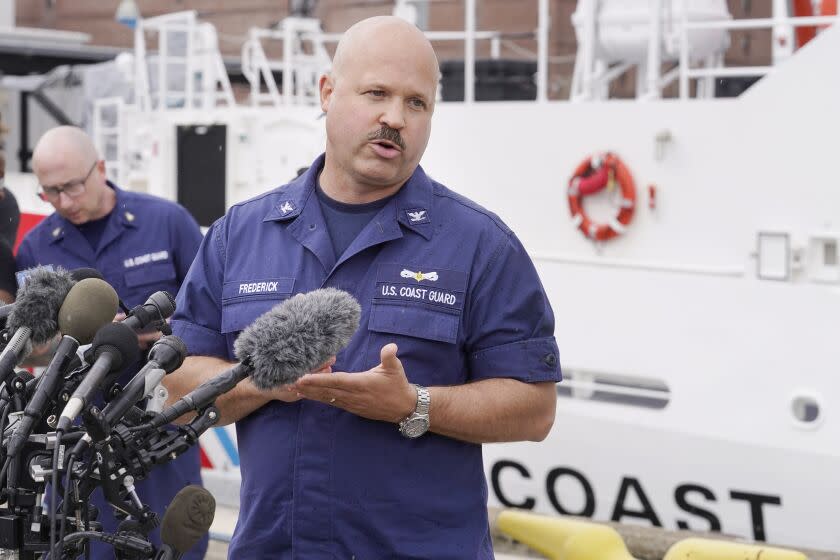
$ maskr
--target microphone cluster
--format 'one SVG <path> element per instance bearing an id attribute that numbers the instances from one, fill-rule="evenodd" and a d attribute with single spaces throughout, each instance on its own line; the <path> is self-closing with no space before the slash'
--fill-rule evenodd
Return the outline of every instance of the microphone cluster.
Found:
<path id="1" fill-rule="evenodd" d="M 175 312 L 175 301 L 167 292 L 156 292 L 119 322 L 114 321 L 118 309 L 125 309 L 112 287 L 94 269 L 66 270 L 40 267 L 31 270 L 13 305 L 0 307 L 0 350 L 0 557 L 9 552 L 22 559 L 72 559 L 84 554 L 91 539 L 112 544 L 117 559 L 177 559 L 200 539 L 212 521 L 215 504 L 211 495 L 199 487 L 187 487 L 174 498 L 163 518 L 162 546 L 154 547 L 147 536 L 159 523 L 158 517 L 138 496 L 133 482 L 146 478 L 152 469 L 185 453 L 220 417 L 215 400 L 248 377 L 258 389 L 267 390 L 292 383 L 342 350 L 359 327 L 360 309 L 352 295 L 329 287 L 289 298 L 255 320 L 235 341 L 237 363 L 164 409 L 142 403 L 156 391 L 164 377 L 178 369 L 188 354 L 185 344 L 169 330 L 167 320 Z M 106 533 L 97 521 L 98 513 L 89 498 L 98 486 L 122 523 L 117 533 Z M 42 354 L 49 347 L 53 356 L 37 378 L 16 368 L 32 356 Z M 137 334 L 157 329 L 162 335 L 141 358 Z M 127 367 L 140 369 L 123 388 L 116 382 Z M 191 414 L 192 419 L 182 424 L 172 423 Z"/>

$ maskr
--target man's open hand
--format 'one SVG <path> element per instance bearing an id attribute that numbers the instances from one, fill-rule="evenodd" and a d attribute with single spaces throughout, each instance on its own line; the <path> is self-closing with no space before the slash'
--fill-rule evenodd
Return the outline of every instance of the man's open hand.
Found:
<path id="1" fill-rule="evenodd" d="M 329 375 L 305 375 L 292 386 L 300 396 L 333 405 L 365 418 L 390 422 L 398 422 L 411 414 L 415 410 L 417 397 L 416 391 L 408 381 L 401 362 L 397 357 L 398 346 L 392 343 L 384 346 L 380 352 L 380 364 L 367 371 L 354 373 L 336 372 Z"/>

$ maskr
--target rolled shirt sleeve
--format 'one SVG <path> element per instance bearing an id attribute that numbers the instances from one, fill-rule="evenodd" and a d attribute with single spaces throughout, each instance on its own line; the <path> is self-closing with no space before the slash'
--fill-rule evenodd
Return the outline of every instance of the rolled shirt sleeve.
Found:
<path id="1" fill-rule="evenodd" d="M 524 248 L 515 235 L 509 232 L 502 238 L 491 255 L 486 269 L 472 276 L 478 280 L 472 291 L 468 319 L 470 327 L 466 342 L 470 375 L 473 380 L 501 377 L 513 378 L 529 383 L 547 381 L 559 382 L 561 377 L 558 348 L 554 336 L 554 315 L 533 263 Z"/>
<path id="2" fill-rule="evenodd" d="M 221 332 L 221 297 L 224 272 L 224 241 L 222 233 L 223 220 L 218 220 L 208 231 L 201 242 L 198 252 L 187 273 L 176 298 L 176 309 L 171 322 L 173 333 L 181 338 L 187 346 L 190 355 L 200 355 L 213 356 L 230 359 L 226 338 Z"/>
<path id="3" fill-rule="evenodd" d="M 202 236 L 200 228 L 198 224 L 194 218 L 186 209 L 179 205 L 177 208 L 177 219 L 172 220 L 174 237 L 172 245 L 175 249 L 174 261 L 176 268 L 179 282 L 183 282 L 190 267 L 196 255 L 202 241 Z"/>

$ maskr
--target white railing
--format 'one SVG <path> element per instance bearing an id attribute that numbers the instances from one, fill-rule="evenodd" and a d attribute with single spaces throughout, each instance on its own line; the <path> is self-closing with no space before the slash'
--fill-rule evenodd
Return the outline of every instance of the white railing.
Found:
<path id="1" fill-rule="evenodd" d="M 768 28 L 773 29 L 772 39 L 773 63 L 778 63 L 792 54 L 795 46 L 792 28 L 806 26 L 827 26 L 836 22 L 839 16 L 788 17 L 786 0 L 774 0 L 772 18 L 733 20 L 725 9 L 718 18 L 696 21 L 697 14 L 690 14 L 687 1 L 652 0 L 621 18 L 605 16 L 600 9 L 605 4 L 600 0 L 580 0 L 575 15 L 578 38 L 578 47 L 572 81 L 571 101 L 607 100 L 610 83 L 632 68 L 637 68 L 636 98 L 642 100 L 660 99 L 665 93 L 664 89 L 678 79 L 679 96 L 684 99 L 690 97 L 690 79 L 699 80 L 695 98 L 714 97 L 714 78 L 761 77 L 772 71 L 773 66 L 726 66 L 724 60 L 729 31 Z M 622 29 L 625 41 L 630 27 L 646 35 L 645 57 L 631 55 L 624 59 L 616 56 L 614 43 L 607 49 L 602 42 L 617 29 Z M 675 63 L 674 67 L 663 71 L 663 63 Z"/>
<path id="2" fill-rule="evenodd" d="M 124 134 L 122 119 L 125 101 L 121 98 L 103 98 L 95 100 L 93 110 L 93 139 L 95 147 L 100 156 L 105 162 L 108 177 L 116 182 L 121 182 L 123 173 L 123 148 L 121 140 Z"/>
<path id="3" fill-rule="evenodd" d="M 318 80 L 321 74 L 329 69 L 331 61 L 325 45 L 341 37 L 321 33 L 319 20 L 311 18 L 289 17 L 283 20 L 278 29 L 266 29 L 252 28 L 249 32 L 249 37 L 242 50 L 242 64 L 243 72 L 251 87 L 251 106 L 257 106 L 267 104 L 278 106 L 282 105 L 303 104 L 314 105 L 318 103 Z M 282 43 L 282 57 L 279 61 L 269 60 L 262 45 L 270 41 Z M 282 91 L 278 88 L 274 75 L 275 70 L 280 72 Z M 267 91 L 262 91 L 264 82 Z M 307 43 L 311 48 L 305 49 Z"/>
<path id="4" fill-rule="evenodd" d="M 135 31 L 135 97 L 137 106 L 141 111 L 164 110 L 175 108 L 194 109 L 206 109 L 214 107 L 220 102 L 232 107 L 235 103 L 227 73 L 218 48 L 215 29 L 211 24 L 198 22 L 196 11 L 183 11 L 138 21 Z M 146 46 L 146 36 L 149 32 L 158 34 L 158 50 L 154 61 L 156 65 L 156 82 L 152 88 L 149 65 L 154 60 L 149 56 Z M 180 44 L 171 45 L 170 40 Z"/>
<path id="5" fill-rule="evenodd" d="M 251 104 L 317 104 L 317 92 L 312 91 L 308 96 L 297 84 L 309 84 L 312 64 L 324 71 L 328 69 L 330 62 L 324 46 L 337 43 L 343 34 L 321 32 L 317 20 L 291 17 L 284 19 L 279 29 L 250 29 L 249 39 L 242 51 L 242 65 L 246 78 L 251 85 Z M 549 29 L 549 0 L 538 0 L 538 14 L 536 31 L 528 33 L 505 33 L 498 31 L 484 31 L 476 29 L 476 0 L 465 0 L 465 26 L 463 31 L 429 31 L 424 33 L 431 42 L 464 41 L 464 103 L 472 103 L 475 99 L 475 83 L 476 41 L 490 41 L 491 58 L 499 58 L 505 38 L 535 37 L 537 44 L 537 101 L 543 101 L 548 99 Z M 261 43 L 266 40 L 279 40 L 283 42 L 283 58 L 279 61 L 272 61 L 265 54 Z M 298 46 L 306 40 L 312 44 L 315 55 L 303 55 Z M 280 72 L 282 77 L 282 95 L 273 77 L 275 71 Z"/>
<path id="6" fill-rule="evenodd" d="M 688 22 L 683 9 L 680 30 L 679 92 L 681 99 L 686 99 L 690 96 L 689 85 L 689 80 L 693 78 L 705 78 L 709 79 L 725 77 L 744 76 L 763 76 L 773 71 L 773 66 L 755 66 L 725 67 L 721 64 L 713 67 L 699 68 L 691 68 L 689 60 L 689 32 L 693 30 L 737 30 L 771 28 L 778 28 L 782 26 L 796 27 L 809 26 L 826 26 L 831 25 L 840 20 L 840 16 L 777 17 L 771 18 L 710 21 L 702 22 Z"/>

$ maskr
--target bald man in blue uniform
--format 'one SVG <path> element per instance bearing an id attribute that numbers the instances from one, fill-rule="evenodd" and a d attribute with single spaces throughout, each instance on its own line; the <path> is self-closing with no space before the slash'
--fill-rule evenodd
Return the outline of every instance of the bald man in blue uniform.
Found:
<path id="1" fill-rule="evenodd" d="M 236 422 L 242 477 L 239 518 L 230 549 L 230 558 L 267 559 L 386 559 L 484 560 L 493 558 L 481 443 L 544 439 L 553 425 L 560 372 L 552 311 L 533 264 L 518 239 L 497 216 L 429 178 L 418 164 L 428 141 L 439 71 L 434 52 L 422 33 L 402 20 L 381 16 L 354 25 L 339 42 L 331 73 L 321 78 L 320 89 L 327 130 L 326 153 L 295 181 L 234 207 L 209 230 L 179 294 L 172 328 L 195 354 L 165 381 L 174 400 L 231 365 L 234 358 L 233 341 L 255 318 L 291 295 L 330 286 L 348 291 L 361 303 L 361 326 L 333 363 L 333 371 L 307 374 L 294 385 L 261 392 L 247 379 L 216 401 L 224 423 Z"/>
<path id="2" fill-rule="evenodd" d="M 50 130 L 40 139 L 33 154 L 33 169 L 39 181 L 42 198 L 53 205 L 56 211 L 31 230 L 22 241 L 17 256 L 17 269 L 22 270 L 38 265 L 59 265 L 69 270 L 85 267 L 97 268 L 129 308 L 143 303 L 152 293 L 162 290 L 176 294 L 198 249 L 202 237 L 196 221 L 183 207 L 157 197 L 122 190 L 106 179 L 105 168 L 88 136 L 78 128 L 64 126 Z M 147 479 L 136 483 L 138 497 L 161 516 L 179 489 L 191 484 L 201 484 L 199 449 L 195 446 L 176 460 L 155 468 Z M 112 506 L 106 504 L 99 488 L 93 495 L 106 531 L 114 531 L 117 525 Z M 113 559 L 113 548 L 93 542 L 93 559 Z M 203 558 L 207 545 L 207 537 L 184 557 L 195 560 Z M 142 348 L 148 347 L 160 333 L 140 335 Z M 134 367 L 123 373 L 120 380 L 124 385 L 138 368 Z M 153 540 L 159 544 L 159 529 L 152 533 Z"/>

